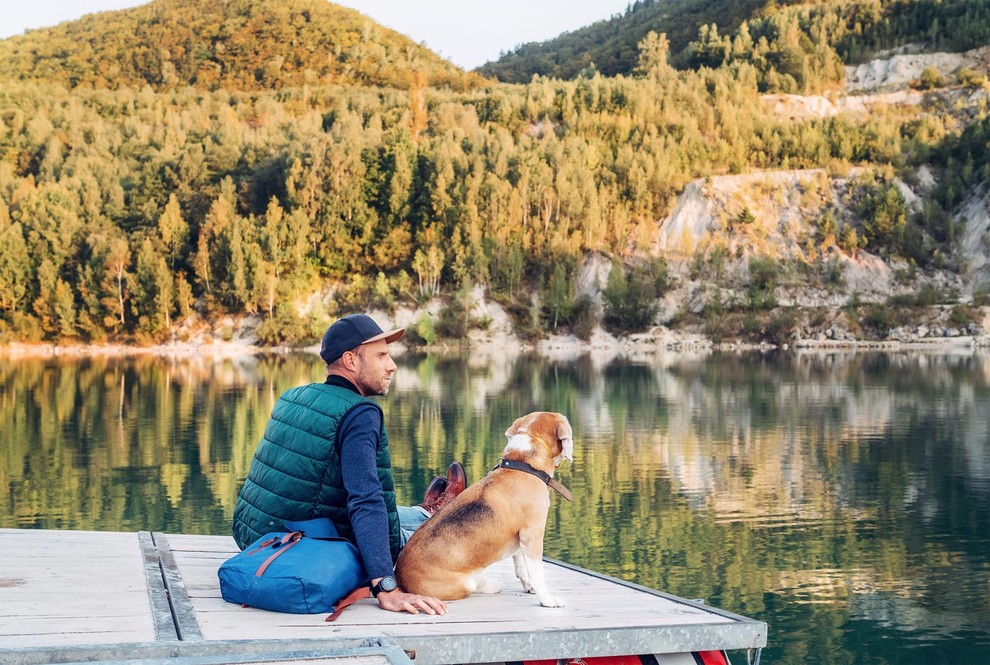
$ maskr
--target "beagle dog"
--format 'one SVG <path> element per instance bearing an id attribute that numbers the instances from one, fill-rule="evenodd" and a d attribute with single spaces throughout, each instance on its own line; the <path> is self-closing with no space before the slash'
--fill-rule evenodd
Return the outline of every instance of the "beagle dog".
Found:
<path id="1" fill-rule="evenodd" d="M 550 487 L 572 501 L 571 493 L 552 476 L 563 460 L 573 461 L 573 434 L 567 418 L 560 413 L 534 412 L 516 420 L 505 433 L 508 441 L 498 465 L 486 476 L 469 487 L 416 530 L 399 555 L 396 566 L 396 577 L 404 591 L 451 600 L 463 599 L 472 593 L 499 593 L 503 587 L 501 582 L 482 577 L 480 573 L 490 565 L 511 555 L 516 575 L 528 593 L 534 593 L 544 607 L 560 607 L 564 604 L 551 594 L 545 583 L 542 564 L 544 532 L 550 505 Z"/>

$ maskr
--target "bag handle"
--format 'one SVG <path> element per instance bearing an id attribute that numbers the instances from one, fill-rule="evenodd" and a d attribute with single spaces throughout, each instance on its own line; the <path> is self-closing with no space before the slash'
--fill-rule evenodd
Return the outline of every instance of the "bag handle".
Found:
<path id="1" fill-rule="evenodd" d="M 289 533 L 282 537 L 280 541 L 272 545 L 273 548 L 277 548 L 277 551 L 270 556 L 266 560 L 258 569 L 254 576 L 258 577 L 262 576 L 267 568 L 275 559 L 297 543 L 303 536 L 302 532 L 297 531 Z"/>

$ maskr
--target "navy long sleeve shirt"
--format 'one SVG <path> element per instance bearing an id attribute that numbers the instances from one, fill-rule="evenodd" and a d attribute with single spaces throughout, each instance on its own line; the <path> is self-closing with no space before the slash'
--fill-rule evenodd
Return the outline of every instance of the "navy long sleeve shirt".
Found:
<path id="1" fill-rule="evenodd" d="M 393 564 L 389 544 L 389 529 L 383 489 L 379 479 L 376 461 L 382 422 L 381 411 L 372 404 L 360 404 L 347 413 L 340 425 L 338 436 L 344 486 L 348 494 L 347 502 L 348 512 L 357 545 L 370 580 L 393 574 Z M 355 386 L 342 377 L 329 375 L 326 384 L 342 386 L 358 393 Z"/>

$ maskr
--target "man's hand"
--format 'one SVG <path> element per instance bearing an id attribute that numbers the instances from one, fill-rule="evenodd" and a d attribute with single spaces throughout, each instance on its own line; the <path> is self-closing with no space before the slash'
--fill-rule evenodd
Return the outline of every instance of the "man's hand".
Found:
<path id="1" fill-rule="evenodd" d="M 433 597 L 407 593 L 399 589 L 389 592 L 381 592 L 376 596 L 380 607 L 386 610 L 400 612 L 404 611 L 413 614 L 417 614 L 421 611 L 431 615 L 446 615 L 447 607 L 443 601 Z"/>

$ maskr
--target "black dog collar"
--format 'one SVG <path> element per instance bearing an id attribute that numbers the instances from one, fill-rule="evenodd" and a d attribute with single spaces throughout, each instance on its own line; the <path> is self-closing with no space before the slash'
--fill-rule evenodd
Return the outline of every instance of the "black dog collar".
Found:
<path id="1" fill-rule="evenodd" d="M 535 468 L 528 464 L 522 462 L 500 458 L 498 463 L 492 470 L 492 471 L 502 468 L 512 469 L 528 473 L 537 477 L 551 488 L 556 491 L 567 500 L 573 502 L 573 496 L 569 490 L 558 481 L 545 472 Z"/>

